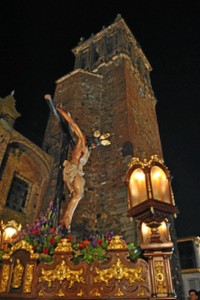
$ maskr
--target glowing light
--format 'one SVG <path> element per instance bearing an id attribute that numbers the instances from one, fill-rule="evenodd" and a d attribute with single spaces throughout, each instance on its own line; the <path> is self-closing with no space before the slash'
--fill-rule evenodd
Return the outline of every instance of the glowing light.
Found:
<path id="1" fill-rule="evenodd" d="M 166 231 L 167 228 L 166 223 L 167 222 L 162 221 L 164 222 L 161 222 L 160 228 L 163 232 Z"/>
<path id="2" fill-rule="evenodd" d="M 13 227 L 6 227 L 4 230 L 4 241 L 10 241 L 17 233 L 17 229 Z"/>
<path id="3" fill-rule="evenodd" d="M 148 234 L 149 231 L 149 227 L 144 223 L 143 222 L 141 227 L 143 235 Z"/>
<path id="4" fill-rule="evenodd" d="M 140 168 L 136 169 L 133 173 L 131 177 L 131 180 L 136 180 L 134 179 L 138 180 L 143 181 L 145 180 L 145 176 L 144 172 L 140 169 L 138 169 Z"/>
<path id="5" fill-rule="evenodd" d="M 151 180 L 153 192 L 154 198 L 161 201 L 165 202 L 170 203 L 169 185 L 168 180 L 165 173 L 161 168 L 157 166 L 153 166 L 151 169 Z"/>
<path id="6" fill-rule="evenodd" d="M 153 172 L 152 177 L 153 180 L 155 180 L 161 177 L 162 176 L 161 172 L 157 170 L 158 171 Z"/>
<path id="7" fill-rule="evenodd" d="M 132 197 L 132 205 L 134 206 L 147 199 L 146 185 L 145 176 L 145 175 L 142 169 L 138 168 L 134 170 L 135 171 L 131 174 L 130 181 L 130 189 Z"/>

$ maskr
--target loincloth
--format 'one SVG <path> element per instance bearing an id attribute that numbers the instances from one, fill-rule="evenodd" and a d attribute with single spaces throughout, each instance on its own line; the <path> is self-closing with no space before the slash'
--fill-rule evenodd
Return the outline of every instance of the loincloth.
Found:
<path id="1" fill-rule="evenodd" d="M 78 170 L 78 166 L 75 164 L 71 163 L 67 160 L 65 160 L 63 164 L 64 167 L 63 172 L 63 180 L 68 182 L 71 183 L 72 183 L 74 179 L 79 172 Z"/>

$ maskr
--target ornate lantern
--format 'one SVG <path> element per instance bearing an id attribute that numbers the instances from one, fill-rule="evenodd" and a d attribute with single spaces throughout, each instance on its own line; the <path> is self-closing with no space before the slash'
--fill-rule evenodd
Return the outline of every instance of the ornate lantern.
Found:
<path id="1" fill-rule="evenodd" d="M 129 206 L 128 215 L 147 224 L 151 227 L 164 221 L 168 215 L 175 215 L 178 211 L 175 205 L 173 194 L 171 187 L 171 180 L 169 171 L 165 165 L 163 160 L 159 159 L 157 155 L 153 155 L 149 161 L 145 159 L 143 162 L 138 159 L 140 158 L 133 158 L 130 163 L 128 173 L 127 171 L 126 181 L 128 185 L 129 199 Z"/>
<path id="2" fill-rule="evenodd" d="M 174 198 L 171 186 L 171 179 L 169 169 L 164 165 L 164 161 L 154 154 L 149 161 L 145 160 L 141 162 L 138 157 L 132 159 L 129 165 L 129 169 L 126 176 L 126 182 L 128 185 L 128 190 L 129 196 L 128 200 L 129 204 L 128 216 L 140 221 L 142 242 L 141 247 L 147 248 L 149 243 L 162 243 L 168 242 L 168 246 L 172 245 L 168 228 L 169 226 L 167 217 L 170 215 L 176 216 L 178 210 L 175 205 Z"/>
<path id="3" fill-rule="evenodd" d="M 129 196 L 128 200 L 129 204 L 128 216 L 140 221 L 141 247 L 144 251 L 144 255 L 147 259 L 151 270 L 152 290 L 152 296 L 156 298 L 175 299 L 175 295 L 172 282 L 172 278 L 170 264 L 170 260 L 173 250 L 173 244 L 170 237 L 169 229 L 169 225 L 167 217 L 171 215 L 175 216 L 178 211 L 175 205 L 174 199 L 171 187 L 171 180 L 169 171 L 165 165 L 163 160 L 159 159 L 157 155 L 155 155 L 149 160 L 140 161 L 139 158 L 133 158 L 129 165 L 129 169 L 126 176 L 126 182 L 128 186 L 128 190 Z"/>
<path id="4" fill-rule="evenodd" d="M 18 232 L 21 228 L 21 224 L 18 225 L 14 220 L 10 221 L 9 221 L 6 223 L 3 222 L 3 220 L 1 220 L 0 227 L 0 248 L 3 250 L 5 250 L 10 242 L 11 244 L 12 242 L 17 236 Z"/>

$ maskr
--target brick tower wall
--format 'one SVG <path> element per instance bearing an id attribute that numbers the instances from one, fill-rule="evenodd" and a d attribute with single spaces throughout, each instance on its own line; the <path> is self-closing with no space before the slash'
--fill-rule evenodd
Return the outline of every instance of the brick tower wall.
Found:
<path id="1" fill-rule="evenodd" d="M 119 55 L 113 62 L 103 66 L 99 69 L 97 74 L 79 69 L 58 80 L 54 98 L 56 102 L 61 102 L 65 111 L 70 111 L 72 116 L 86 135 L 90 135 L 94 130 L 99 129 L 102 133 L 109 132 L 111 135 L 111 145 L 107 147 L 102 146 L 93 150 L 87 165 L 84 167 L 86 183 L 84 197 L 79 204 L 75 212 L 72 223 L 72 229 L 78 232 L 77 234 L 97 231 L 104 232 L 107 230 L 123 234 L 127 240 L 138 240 L 138 234 L 134 223 L 127 216 L 128 205 L 127 196 L 127 188 L 124 181 L 129 162 L 132 156 L 149 157 L 154 154 L 162 155 L 155 110 L 155 102 L 152 97 L 143 99 L 138 93 L 138 84 L 134 78 L 134 70 L 130 66 L 130 60 L 126 57 Z M 50 120 L 48 125 L 56 130 L 55 121 Z M 67 203 L 68 193 L 65 189 L 66 199 L 63 204 L 63 211 Z M 58 150 L 56 156 L 58 166 L 59 156 L 59 151 Z M 46 132 L 50 132 L 52 137 L 52 129 L 50 127 Z M 55 148 L 59 149 L 59 145 L 54 145 Z M 58 144 L 62 139 L 58 138 Z"/>

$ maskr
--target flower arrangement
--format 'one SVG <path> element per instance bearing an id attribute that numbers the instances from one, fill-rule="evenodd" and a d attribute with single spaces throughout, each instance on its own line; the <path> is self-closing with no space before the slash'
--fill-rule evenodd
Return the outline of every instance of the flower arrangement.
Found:
<path id="1" fill-rule="evenodd" d="M 72 243 L 73 252 L 74 256 L 73 257 L 73 261 L 75 264 L 81 261 L 85 261 L 89 264 L 95 261 L 104 262 L 107 260 L 107 250 L 109 242 L 113 236 L 113 232 L 109 233 L 108 232 L 106 233 L 101 235 L 99 234 L 95 235 L 91 235 L 89 238 L 77 243 Z"/>
<path id="2" fill-rule="evenodd" d="M 107 232 L 103 234 L 90 235 L 88 238 L 83 240 L 79 242 L 74 242 L 71 236 L 66 236 L 63 232 L 62 228 L 59 225 L 58 227 L 54 226 L 54 222 L 56 215 L 56 210 L 53 205 L 53 202 L 51 201 L 47 210 L 46 213 L 41 213 L 39 217 L 32 226 L 28 224 L 26 230 L 22 230 L 19 235 L 15 242 L 21 240 L 25 240 L 32 245 L 34 251 L 40 255 L 39 257 L 40 261 L 44 261 L 51 264 L 55 249 L 57 246 L 61 238 L 67 238 L 71 244 L 73 251 L 73 256 L 72 261 L 76 264 L 80 262 L 80 261 L 84 261 L 89 264 L 95 261 L 104 262 L 108 259 L 107 255 L 109 242 L 110 242 L 113 236 L 113 232 Z M 131 261 L 135 261 L 141 254 L 140 248 L 135 246 L 133 243 L 128 244 L 129 258 Z M 5 252 L 4 250 L 0 255 L 0 260 Z"/>
<path id="3" fill-rule="evenodd" d="M 85 261 L 89 264 L 95 261 L 104 262 L 108 259 L 107 253 L 108 249 L 109 242 L 110 242 L 113 236 L 113 232 L 105 232 L 107 233 L 101 235 L 99 234 L 90 236 L 89 238 L 77 243 L 72 243 L 72 247 L 74 252 L 73 259 L 73 261 L 75 264 L 81 261 Z M 141 255 L 141 251 L 140 248 L 135 246 L 134 243 L 130 243 L 129 245 L 128 243 L 129 258 L 131 261 L 135 261 Z"/>
<path id="4" fill-rule="evenodd" d="M 51 201 L 47 210 L 46 213 L 41 213 L 38 219 L 36 219 L 34 224 L 32 225 L 27 224 L 26 227 L 27 226 L 26 230 L 22 230 L 18 238 L 18 240 L 23 239 L 32 245 L 35 252 L 40 254 L 40 260 L 43 261 L 47 262 L 51 262 L 54 251 L 58 243 L 62 237 L 63 235 L 60 227 L 59 225 L 56 229 L 53 225 L 54 219 L 55 221 L 56 210 L 53 205 L 53 201 Z"/>

